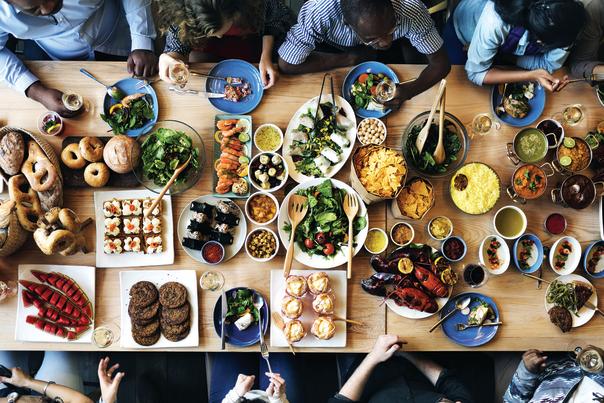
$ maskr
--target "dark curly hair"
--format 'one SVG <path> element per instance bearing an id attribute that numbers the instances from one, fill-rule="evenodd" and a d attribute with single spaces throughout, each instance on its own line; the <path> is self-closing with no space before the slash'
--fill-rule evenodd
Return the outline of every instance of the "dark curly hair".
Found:
<path id="1" fill-rule="evenodd" d="M 238 26 L 248 28 L 255 32 L 259 32 L 264 23 L 264 11 L 265 5 L 263 0 L 154 0 L 157 6 L 156 22 L 160 31 L 164 34 L 173 26 L 179 29 L 179 38 L 182 43 L 190 46 L 194 46 L 206 40 L 210 34 L 219 30 L 225 21 L 234 20 Z"/>

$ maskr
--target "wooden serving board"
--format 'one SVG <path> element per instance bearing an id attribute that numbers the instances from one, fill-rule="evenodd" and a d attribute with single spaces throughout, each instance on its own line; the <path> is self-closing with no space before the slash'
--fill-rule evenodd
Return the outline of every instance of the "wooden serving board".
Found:
<path id="1" fill-rule="evenodd" d="M 59 157 L 62 174 L 64 181 L 64 186 L 74 188 L 91 187 L 84 181 L 84 171 L 86 167 L 79 169 L 69 169 Z M 104 187 L 136 187 L 140 185 L 133 171 L 125 174 L 119 174 L 110 170 L 110 177 L 108 182 Z M 70 136 L 64 138 L 62 142 L 61 151 L 70 144 L 79 142 L 84 136 Z M 98 138 L 106 144 L 112 137 L 107 136 L 103 136 Z"/>

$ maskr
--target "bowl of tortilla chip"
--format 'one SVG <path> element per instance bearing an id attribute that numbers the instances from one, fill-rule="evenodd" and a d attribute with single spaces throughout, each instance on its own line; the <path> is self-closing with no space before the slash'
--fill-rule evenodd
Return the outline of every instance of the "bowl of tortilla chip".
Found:
<path id="1" fill-rule="evenodd" d="M 391 211 L 394 217 L 404 219 L 421 220 L 433 206 L 435 202 L 435 196 L 433 186 L 429 180 L 419 177 L 414 177 L 404 186 L 395 199 L 391 201 Z"/>
<path id="2" fill-rule="evenodd" d="M 350 175 L 351 185 L 355 191 L 357 191 L 365 203 L 369 204 L 390 199 L 394 199 L 403 188 L 408 170 L 405 159 L 401 151 L 379 145 L 366 145 L 356 149 L 352 158 L 352 167 Z"/>

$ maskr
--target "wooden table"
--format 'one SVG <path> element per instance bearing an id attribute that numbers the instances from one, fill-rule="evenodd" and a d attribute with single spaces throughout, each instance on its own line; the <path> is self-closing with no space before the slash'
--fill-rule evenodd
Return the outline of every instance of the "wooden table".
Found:
<path id="1" fill-rule="evenodd" d="M 544 289 L 536 291 L 535 282 L 521 276 L 512 266 L 504 275 L 491 279 L 481 291 L 495 299 L 505 322 L 495 340 L 480 349 L 487 350 L 523 350 L 533 346 L 548 349 L 565 349 L 593 341 L 604 329 L 604 321 L 597 316 L 588 324 L 564 336 L 549 323 L 543 307 Z M 358 282 L 372 274 L 367 253 L 363 251 L 355 258 L 353 276 L 348 289 L 347 314 L 349 318 L 364 322 L 366 326 L 349 326 L 347 348 L 328 351 L 364 352 L 370 350 L 377 335 L 387 332 L 401 334 L 409 343 L 406 348 L 410 350 L 458 350 L 463 348 L 449 341 L 439 330 L 430 335 L 426 332 L 435 319 L 410 320 L 399 317 L 380 305 L 380 299 L 367 294 L 361 290 Z M 32 62 L 27 64 L 48 85 L 81 93 L 95 106 L 89 113 L 67 122 L 64 135 L 104 135 L 108 127 L 99 118 L 104 93 L 101 87 L 79 73 L 78 69 L 83 66 L 105 82 L 113 82 L 125 76 L 125 65 L 121 63 Z M 269 121 L 285 129 L 293 113 L 308 99 L 319 93 L 322 74 L 281 78 L 276 87 L 266 92 L 262 103 L 252 114 L 255 127 Z M 416 231 L 416 241 L 437 245 L 429 240 L 425 230 L 426 223 L 433 216 L 443 214 L 452 218 L 456 234 L 464 236 L 469 248 L 465 262 L 477 261 L 478 246 L 483 237 L 492 232 L 492 213 L 473 218 L 456 210 L 446 192 L 447 180 L 435 180 L 437 204 L 423 220 L 412 223 Z M 218 113 L 204 100 L 194 96 L 178 96 L 169 92 L 165 83 L 154 84 L 160 105 L 160 119 L 177 119 L 192 125 L 202 136 L 206 145 L 206 158 L 210 162 L 214 115 Z M 467 125 L 475 114 L 489 110 L 489 89 L 474 87 L 467 81 L 463 68 L 455 67 L 448 78 L 447 109 Z M 269 297 L 270 270 L 282 268 L 284 251 L 268 264 L 254 263 L 242 250 L 237 256 L 218 267 L 225 274 L 227 287 L 252 286 Z M 515 132 L 514 128 L 504 127 L 497 135 L 473 139 L 467 161 L 487 161 L 499 174 L 504 184 L 508 182 L 514 167 L 505 157 L 505 143 L 511 140 Z M 18 264 L 41 264 L 94 265 L 94 253 L 66 258 L 58 256 L 48 257 L 41 254 L 32 242 L 28 242 L 18 254 L 0 261 L 0 280 L 16 280 Z M 36 131 L 36 118 L 44 111 L 43 107 L 5 88 L 0 88 L 0 119 L 1 123 Z M 95 345 L 67 344 L 20 343 L 14 341 L 16 303 L 14 299 L 0 305 L 0 348 L 11 350 L 95 350 Z M 119 322 L 119 269 L 97 269 L 96 323 Z M 601 110 L 591 89 L 579 83 L 558 96 L 549 96 L 544 117 L 560 110 L 565 100 L 582 103 L 587 109 L 587 122 L 566 132 L 572 134 L 583 135 L 588 127 L 595 126 Z M 413 117 L 429 108 L 436 90 L 434 88 L 405 104 L 404 109 L 385 118 L 388 128 L 388 145 L 399 147 L 402 132 Z M 220 349 L 220 340 L 213 330 L 211 314 L 218 294 L 200 291 L 200 346 L 193 351 L 215 351 Z M 568 234 L 580 239 L 583 245 L 598 237 L 596 206 L 581 211 L 563 210 L 569 221 Z M 545 196 L 524 208 L 529 218 L 528 230 L 537 234 L 549 245 L 553 241 L 543 232 L 542 223 L 546 215 L 562 208 L 554 206 Z M 172 197 L 175 225 L 179 212 L 192 200 L 200 195 L 211 193 L 211 164 L 206 161 L 202 178 L 195 188 L 182 195 Z M 93 216 L 93 191 L 89 189 L 68 189 L 65 193 L 65 204 L 84 217 Z M 388 229 L 396 220 L 389 215 L 386 203 L 368 206 L 370 226 Z M 150 270 L 181 269 L 194 269 L 200 274 L 208 268 L 190 259 L 177 242 L 174 265 L 167 267 L 155 267 Z M 401 80 L 415 77 L 422 70 L 421 66 L 392 66 Z M 334 70 L 336 88 L 340 88 L 347 69 Z M 348 183 L 349 168 L 348 163 L 336 177 Z M 55 150 L 59 152 L 61 138 L 50 138 Z M 503 192 L 496 208 L 510 203 Z M 193 78 L 193 86 L 199 88 L 201 80 Z M 466 291 L 460 282 L 454 292 Z M 554 278 L 553 273 L 545 272 L 545 279 Z M 195 69 L 206 70 L 211 66 L 199 65 Z M 596 283 L 600 291 L 604 291 L 603 283 Z M 121 350 L 117 344 L 110 350 Z M 294 268 L 304 267 L 296 262 Z M 456 268 L 461 273 L 462 264 Z M 303 351 L 327 351 L 316 349 Z"/>

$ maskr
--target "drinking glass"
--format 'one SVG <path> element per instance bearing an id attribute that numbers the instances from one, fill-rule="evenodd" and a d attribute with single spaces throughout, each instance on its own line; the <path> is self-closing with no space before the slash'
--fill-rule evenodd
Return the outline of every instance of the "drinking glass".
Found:
<path id="1" fill-rule="evenodd" d="M 471 130 L 472 134 L 482 136 L 495 133 L 501 128 L 501 124 L 496 120 L 492 114 L 488 113 L 480 113 L 473 118 L 471 126 Z"/>
<path id="2" fill-rule="evenodd" d="M 94 344 L 99 348 L 106 348 L 119 341 L 120 337 L 120 327 L 116 323 L 112 322 L 108 322 L 94 328 L 92 340 Z"/>
<path id="3" fill-rule="evenodd" d="M 381 104 L 389 101 L 393 99 L 396 91 L 396 84 L 392 81 L 386 78 L 382 81 L 376 86 L 376 93 L 375 97 L 377 102 Z"/>
<path id="4" fill-rule="evenodd" d="M 463 276 L 464 280 L 469 287 L 476 288 L 481 287 L 486 284 L 488 278 L 488 274 L 486 269 L 483 265 L 477 264 L 469 264 L 464 267 Z"/>
<path id="5" fill-rule="evenodd" d="M 556 113 L 552 118 L 566 125 L 570 126 L 574 126 L 580 123 L 585 117 L 583 105 L 579 104 L 571 104 L 573 105 L 568 105 L 560 112 Z"/>
<path id="6" fill-rule="evenodd" d="M 190 74 L 188 67 L 182 62 L 177 62 L 170 65 L 169 70 L 169 78 L 176 84 L 180 86 L 180 88 L 184 88 L 188 81 Z"/>
<path id="7" fill-rule="evenodd" d="M 224 276 L 221 272 L 217 271 L 205 271 L 201 276 L 199 282 L 200 282 L 200 286 L 203 290 L 214 291 L 218 291 L 222 289 L 224 285 L 224 280 L 225 282 Z"/>
<path id="8" fill-rule="evenodd" d="M 604 367 L 604 351 L 601 349 L 592 345 L 588 345 L 585 349 L 578 347 L 575 348 L 574 353 L 576 361 L 581 367 L 585 371 L 591 373 L 599 373 L 603 371 Z"/>

